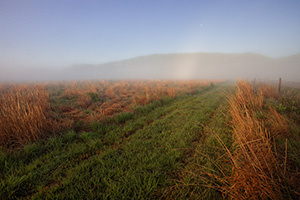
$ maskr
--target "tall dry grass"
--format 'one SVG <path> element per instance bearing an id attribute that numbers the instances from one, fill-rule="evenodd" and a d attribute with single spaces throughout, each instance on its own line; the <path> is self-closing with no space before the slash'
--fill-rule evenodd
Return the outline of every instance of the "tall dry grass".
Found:
<path id="1" fill-rule="evenodd" d="M 42 86 L 35 85 L 31 86 L 23 84 L 24 85 L 17 85 L 4 88 L 1 92 L 0 101 L 0 146 L 12 147 L 14 146 L 25 145 L 26 143 L 36 141 L 48 131 L 52 129 L 47 118 L 47 111 L 49 108 L 49 97 L 46 89 Z"/>
<path id="2" fill-rule="evenodd" d="M 208 86 L 210 81 L 168 81 L 164 80 L 158 81 L 140 81 L 136 80 L 122 81 L 73 81 L 57 83 L 29 84 L 20 84 L 16 85 L 0 84 L 0 146 L 6 146 L 8 147 L 24 145 L 28 143 L 36 141 L 40 138 L 58 130 L 74 128 L 79 121 L 87 124 L 92 121 L 103 120 L 121 112 L 132 111 L 135 106 L 145 104 L 168 97 L 174 97 L 186 93 L 192 93 L 204 86 Z"/>
<path id="3" fill-rule="evenodd" d="M 237 81 L 238 88 L 235 96 L 229 99 L 229 103 L 230 107 L 229 112 L 232 118 L 231 123 L 233 131 L 233 136 L 235 149 L 228 154 L 231 161 L 232 169 L 231 174 L 221 178 L 226 183 L 219 188 L 223 194 L 231 199 L 283 199 L 286 187 L 285 167 L 286 163 L 281 155 L 277 155 L 274 145 L 275 139 L 278 135 L 284 135 L 288 134 L 289 130 L 286 120 L 278 114 L 276 110 L 272 108 L 263 108 L 264 89 L 259 88 L 256 95 L 251 84 L 243 81 Z M 268 89 L 268 96 L 275 92 Z"/>

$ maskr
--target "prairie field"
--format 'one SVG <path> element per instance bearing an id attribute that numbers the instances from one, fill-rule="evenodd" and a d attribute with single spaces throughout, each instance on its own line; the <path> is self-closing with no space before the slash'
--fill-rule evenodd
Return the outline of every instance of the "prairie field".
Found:
<path id="1" fill-rule="evenodd" d="M 0 199 L 223 199 L 300 199 L 300 88 L 283 85 L 280 92 L 275 85 L 263 83 L 252 83 L 241 80 L 236 82 L 188 80 L 177 81 L 173 80 L 120 80 L 116 81 L 102 80 L 88 81 L 43 82 L 37 83 L 0 84 Z"/>
<path id="2" fill-rule="evenodd" d="M 11 147 L 16 146 L 23 146 L 28 142 L 36 141 L 40 138 L 59 131 L 66 130 L 75 129 L 75 131 L 90 130 L 90 124 L 99 121 L 104 121 L 119 113 L 123 113 L 132 112 L 136 106 L 140 106 L 167 98 L 173 98 L 180 95 L 196 93 L 201 88 L 217 82 L 201 81 L 71 81 L 67 82 L 58 82 L 31 84 L 2 84 L 0 87 L 1 116 L 0 127 L 1 128 L 0 141 L 1 146 Z"/>

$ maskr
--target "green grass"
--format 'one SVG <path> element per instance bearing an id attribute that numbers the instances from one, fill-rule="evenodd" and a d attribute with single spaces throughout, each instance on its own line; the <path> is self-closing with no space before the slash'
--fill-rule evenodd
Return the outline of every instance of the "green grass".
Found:
<path id="1" fill-rule="evenodd" d="M 10 152 L 0 151 L 0 199 L 20 199 L 24 198 L 41 199 L 147 199 L 161 198 L 163 194 L 175 185 L 174 181 L 182 171 L 190 168 L 188 162 L 193 158 L 197 158 L 197 162 L 209 163 L 206 157 L 197 152 L 209 153 L 217 143 L 208 132 L 211 128 L 220 133 L 221 136 L 228 140 L 227 136 L 222 134 L 223 129 L 228 129 L 224 125 L 226 120 L 220 111 L 226 107 L 225 90 L 228 86 L 216 85 L 199 90 L 195 95 L 185 95 L 172 99 L 161 100 L 142 107 L 137 107 L 133 113 L 123 113 L 102 123 L 96 122 L 90 124 L 91 132 L 80 132 L 70 131 L 65 134 L 55 136 L 43 141 L 25 146 L 24 150 L 16 152 Z M 181 190 L 179 192 L 181 197 L 186 197 L 188 192 Z M 210 197 L 217 196 L 220 194 L 210 191 Z M 202 192 L 208 190 L 202 187 L 194 192 Z"/>
<path id="2" fill-rule="evenodd" d="M 223 93 L 227 95 L 233 91 L 233 87 L 229 87 L 222 93 L 215 96 L 219 95 L 218 106 L 214 107 L 215 102 L 208 99 L 209 103 L 205 105 L 209 111 L 210 115 L 208 119 L 204 121 L 199 120 L 197 124 L 198 127 L 202 127 L 201 131 L 197 130 L 198 138 L 193 143 L 186 158 L 186 164 L 170 178 L 172 182 L 169 187 L 165 188 L 162 192 L 164 198 L 171 199 L 222 199 L 222 195 L 217 188 L 218 185 L 217 180 L 206 174 L 209 173 L 217 175 L 220 173 L 220 167 L 223 172 L 229 170 L 225 164 L 227 161 L 222 159 L 222 155 L 226 154 L 225 150 L 217 138 L 220 138 L 226 147 L 230 149 L 232 148 L 232 142 L 231 129 L 229 123 L 230 120 L 228 115 L 226 115 L 227 109 L 227 99 L 224 99 Z"/>
<path id="3" fill-rule="evenodd" d="M 218 180 L 206 174 L 210 172 L 218 176 L 223 172 L 230 173 L 225 155 L 225 150 L 217 139 L 218 136 L 231 151 L 233 147 L 227 107 L 226 96 L 235 90 L 232 84 L 218 84 L 199 89 L 194 95 L 183 95 L 173 99 L 169 98 L 142 106 L 136 107 L 133 112 L 121 113 L 103 122 L 96 121 L 88 124 L 78 121 L 74 129 L 62 134 L 25 146 L 22 150 L 12 152 L 0 148 L 0 199 L 200 199 L 219 199 L 223 197 L 217 189 Z M 288 136 L 287 171 L 291 175 L 295 175 L 293 180 L 284 180 L 295 186 L 285 189 L 292 191 L 297 190 L 299 177 L 300 159 L 300 122 L 299 117 L 300 103 L 300 90 L 293 89 L 282 92 L 282 98 L 278 100 L 270 99 L 265 99 L 266 104 L 273 106 L 288 120 L 290 132 Z M 278 138 L 276 149 L 283 158 L 285 154 L 285 138 Z M 261 118 L 267 117 L 260 113 L 256 114 Z"/>
<path id="4" fill-rule="evenodd" d="M 221 184 L 208 173 L 222 176 L 222 172 L 230 173 L 227 163 L 225 150 L 217 139 L 218 136 L 231 151 L 233 149 L 229 115 L 227 115 L 227 95 L 235 90 L 232 84 L 216 84 L 209 87 L 200 88 L 194 95 L 183 95 L 173 99 L 169 98 L 142 106 L 136 107 L 133 112 L 121 113 L 103 122 L 96 121 L 89 124 L 78 121 L 74 129 L 62 134 L 25 146 L 22 150 L 12 152 L 0 148 L 0 199 L 200 199 L 222 199 L 221 193 L 217 191 L 217 186 Z M 293 180 L 284 180 L 295 186 L 285 189 L 292 193 L 297 190 L 299 177 L 300 159 L 300 122 L 299 118 L 300 102 L 300 89 L 282 91 L 282 98 L 278 100 L 272 99 L 265 99 L 265 103 L 275 107 L 288 121 L 290 132 L 288 136 L 287 172 L 295 177 Z M 280 137 L 276 140 L 278 155 L 284 157 L 285 153 L 285 138 Z M 264 119 L 263 113 L 257 113 L 258 117 Z"/>

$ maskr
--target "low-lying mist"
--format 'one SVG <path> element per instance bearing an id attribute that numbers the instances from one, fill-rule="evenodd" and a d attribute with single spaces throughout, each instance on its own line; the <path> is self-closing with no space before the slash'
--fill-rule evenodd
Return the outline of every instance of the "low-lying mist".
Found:
<path id="1" fill-rule="evenodd" d="M 37 68 L 33 69 L 27 68 L 5 68 L 1 69 L 0 78 L 1 82 L 14 81 L 46 81 L 69 80 L 111 79 L 216 79 L 235 80 L 239 78 L 247 79 L 276 80 L 281 77 L 286 81 L 298 82 L 300 75 L 300 54 L 292 56 L 280 58 L 273 58 L 251 53 L 237 54 L 205 53 L 184 53 L 182 54 L 159 54 L 142 56 L 126 60 L 95 65 L 86 64 L 84 65 L 76 65 L 62 69 L 47 69 Z"/>

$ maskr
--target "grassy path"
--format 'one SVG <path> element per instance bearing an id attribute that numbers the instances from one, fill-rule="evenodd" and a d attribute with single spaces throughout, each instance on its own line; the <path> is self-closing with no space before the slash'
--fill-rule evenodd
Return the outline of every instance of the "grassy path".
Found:
<path id="1" fill-rule="evenodd" d="M 197 122 L 202 128 L 200 132 L 198 132 L 197 139 L 193 143 L 185 158 L 185 164 L 178 170 L 169 179 L 171 182 L 168 187 L 161 190 L 161 197 L 164 199 L 222 199 L 222 194 L 214 187 L 217 185 L 215 181 L 212 177 L 205 173 L 212 173 L 217 175 L 218 167 L 220 167 L 220 159 L 226 152 L 218 140 L 217 137 L 221 139 L 224 145 L 230 148 L 232 145 L 231 129 L 229 125 L 230 116 L 226 115 L 228 107 L 227 101 L 222 96 L 225 92 L 218 95 L 220 98 L 217 106 L 212 106 L 215 108 L 214 112 L 210 112 L 209 120 L 199 121 Z M 226 89 L 226 94 L 228 94 L 234 90 L 231 86 Z M 226 171 L 226 166 L 222 165 L 222 169 Z"/>
<path id="2" fill-rule="evenodd" d="M 187 166 L 187 160 L 195 155 L 195 149 L 201 142 L 204 133 L 208 126 L 213 128 L 224 117 L 220 112 L 226 103 L 225 92 L 229 87 L 218 85 L 203 90 L 194 95 L 187 95 L 179 97 L 174 100 L 166 100 L 162 102 L 158 102 L 136 109 L 134 114 L 126 113 L 105 124 L 95 124 L 92 132 L 78 134 L 70 132 L 63 136 L 59 136 L 26 147 L 24 152 L 13 155 L 7 155 L 1 152 L 0 159 L 1 168 L 0 173 L 1 182 L 0 187 L 0 197 L 11 199 L 17 198 L 52 199 L 61 198 L 76 199 L 146 199 L 159 198 L 163 189 L 172 186 L 172 179 L 176 170 L 181 170 Z"/>

